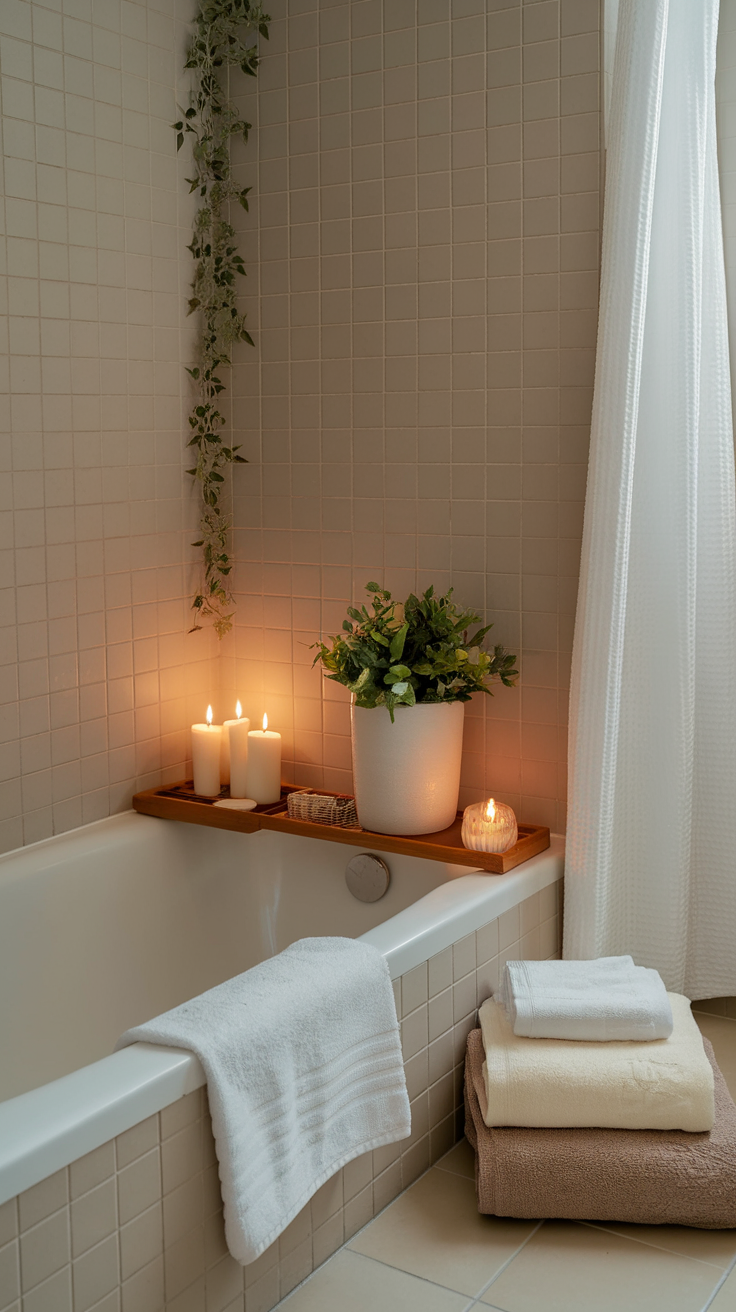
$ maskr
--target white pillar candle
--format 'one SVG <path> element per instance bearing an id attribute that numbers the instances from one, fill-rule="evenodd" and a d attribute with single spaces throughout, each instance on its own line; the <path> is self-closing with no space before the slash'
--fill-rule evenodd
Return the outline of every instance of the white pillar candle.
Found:
<path id="1" fill-rule="evenodd" d="M 231 736 L 229 731 L 231 726 L 246 725 L 244 733 L 246 745 L 243 750 L 247 754 L 247 732 L 250 727 L 250 721 L 246 718 L 242 718 L 242 708 L 239 699 L 236 704 L 236 713 L 237 719 L 231 719 L 223 721 L 223 729 L 221 747 L 220 778 L 221 784 L 229 784 L 231 780 Z M 236 797 L 244 794 L 231 794 Z"/>
<path id="2" fill-rule="evenodd" d="M 248 758 L 246 774 L 246 793 L 248 797 L 255 799 L 258 804 L 270 804 L 280 800 L 281 792 L 281 734 L 267 730 L 268 718 L 264 713 L 262 731 L 251 730 L 248 736 Z"/>
<path id="3" fill-rule="evenodd" d="M 223 739 L 228 745 L 228 778 L 231 798 L 242 799 L 248 797 L 246 786 L 250 721 L 247 717 L 243 718 L 241 705 L 239 700 L 236 705 L 237 719 L 224 721 Z"/>
<path id="4" fill-rule="evenodd" d="M 220 763 L 222 730 L 221 726 L 212 724 L 212 707 L 207 707 L 207 723 L 191 725 L 194 792 L 201 796 L 217 796 L 220 791 Z"/>

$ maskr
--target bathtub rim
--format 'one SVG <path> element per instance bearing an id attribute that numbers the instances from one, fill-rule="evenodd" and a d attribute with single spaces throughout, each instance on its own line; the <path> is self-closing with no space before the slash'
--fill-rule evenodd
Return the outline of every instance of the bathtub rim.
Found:
<path id="1" fill-rule="evenodd" d="M 197 1058 L 190 1051 L 137 1043 L 48 1083 L 0 1103 L 0 1145 L 10 1146 L 0 1157 L 0 1205 L 205 1084 L 205 1074 Z M 553 834 L 550 847 L 504 876 L 479 871 L 466 873 L 435 888 L 389 920 L 360 936 L 384 954 L 393 980 L 563 877 L 564 838 Z"/>
<path id="2" fill-rule="evenodd" d="M 496 875 L 480 870 L 472 871 L 439 885 L 410 906 L 362 935 L 361 940 L 370 943 L 383 953 L 388 963 L 392 981 L 452 944 L 563 877 L 564 855 L 564 837 L 552 834 L 549 848 L 504 875 Z"/>

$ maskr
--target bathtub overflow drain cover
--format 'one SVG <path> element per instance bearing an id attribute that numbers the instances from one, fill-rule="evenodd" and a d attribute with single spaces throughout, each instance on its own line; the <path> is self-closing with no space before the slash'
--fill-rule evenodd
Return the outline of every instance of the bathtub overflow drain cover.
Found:
<path id="1" fill-rule="evenodd" d="M 346 868 L 345 877 L 349 891 L 359 900 L 366 902 L 374 902 L 380 899 L 388 889 L 390 881 L 390 870 L 382 859 L 370 853 L 362 853 L 352 858 Z"/>

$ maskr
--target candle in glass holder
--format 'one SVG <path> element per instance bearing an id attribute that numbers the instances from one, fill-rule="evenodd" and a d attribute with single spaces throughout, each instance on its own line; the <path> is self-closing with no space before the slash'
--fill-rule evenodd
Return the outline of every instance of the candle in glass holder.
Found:
<path id="1" fill-rule="evenodd" d="M 227 743 L 227 782 L 229 782 L 231 798 L 242 799 L 247 797 L 246 784 L 248 753 L 248 739 L 250 727 L 250 719 L 242 717 L 242 708 L 239 700 L 236 704 L 237 719 L 225 721 L 223 728 L 223 744 Z"/>
<path id="2" fill-rule="evenodd" d="M 193 777 L 194 792 L 201 796 L 218 796 L 220 791 L 220 767 L 222 726 L 212 724 L 212 707 L 207 706 L 207 722 L 203 724 L 191 725 L 192 745 Z"/>
<path id="3" fill-rule="evenodd" d="M 491 799 L 487 802 L 473 803 L 464 810 L 461 834 L 463 845 L 470 850 L 498 853 L 506 852 L 517 843 L 518 835 L 518 828 L 515 814 L 510 806 Z"/>
<path id="4" fill-rule="evenodd" d="M 268 718 L 264 713 L 262 730 L 251 730 L 248 736 L 248 759 L 246 773 L 246 796 L 254 799 L 259 804 L 267 804 L 279 801 L 281 794 L 281 734 L 267 730 Z"/>

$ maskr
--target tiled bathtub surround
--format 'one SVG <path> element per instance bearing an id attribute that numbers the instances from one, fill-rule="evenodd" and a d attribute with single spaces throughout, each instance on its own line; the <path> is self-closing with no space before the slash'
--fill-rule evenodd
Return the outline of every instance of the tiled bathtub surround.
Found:
<path id="1" fill-rule="evenodd" d="M 198 1090 L 0 1208 L 0 1312 L 21 1312 L 41 1312 L 189 1312 L 266 1312 L 450 1148 L 461 1132 L 462 1066 L 466 1035 L 475 1022 L 476 1007 L 496 986 L 499 969 L 509 957 L 545 958 L 557 955 L 559 944 L 559 886 L 553 884 L 395 982 L 413 1124 L 411 1139 L 356 1159 L 326 1184 L 274 1245 L 246 1269 L 229 1258 L 224 1242 L 219 1185 L 205 1091 Z"/>
<path id="2" fill-rule="evenodd" d="M 192 331 L 181 310 L 191 261 L 186 249 L 192 207 L 171 130 L 188 6 L 160 0 L 5 0 L 0 5 L 4 182 L 0 330 L 10 367 L 0 380 L 0 543 L 3 579 L 0 645 L 0 851 L 59 832 L 125 808 L 135 787 L 182 775 L 189 747 L 184 727 L 202 716 L 214 687 L 214 643 L 210 634 L 187 636 L 193 513 L 182 447 L 186 404 L 183 365 L 192 361 Z"/>
<path id="3" fill-rule="evenodd" d="M 577 581 L 597 315 L 599 192 L 599 6 L 596 0 L 351 0 L 277 0 L 257 84 L 241 103 L 258 128 L 238 172 L 254 188 L 251 215 L 243 218 L 250 268 L 248 305 L 258 348 L 238 355 L 236 417 L 251 464 L 236 473 L 238 622 L 223 668 L 223 686 L 247 698 L 252 716 L 265 709 L 283 733 L 287 768 L 298 782 L 351 791 L 349 716 L 344 692 L 311 670 L 310 641 L 340 628 L 346 606 L 374 578 L 401 595 L 434 582 L 495 619 L 494 638 L 522 654 L 520 689 L 474 700 L 467 712 L 462 803 L 495 792 L 529 820 L 564 829 L 567 685 Z"/>

